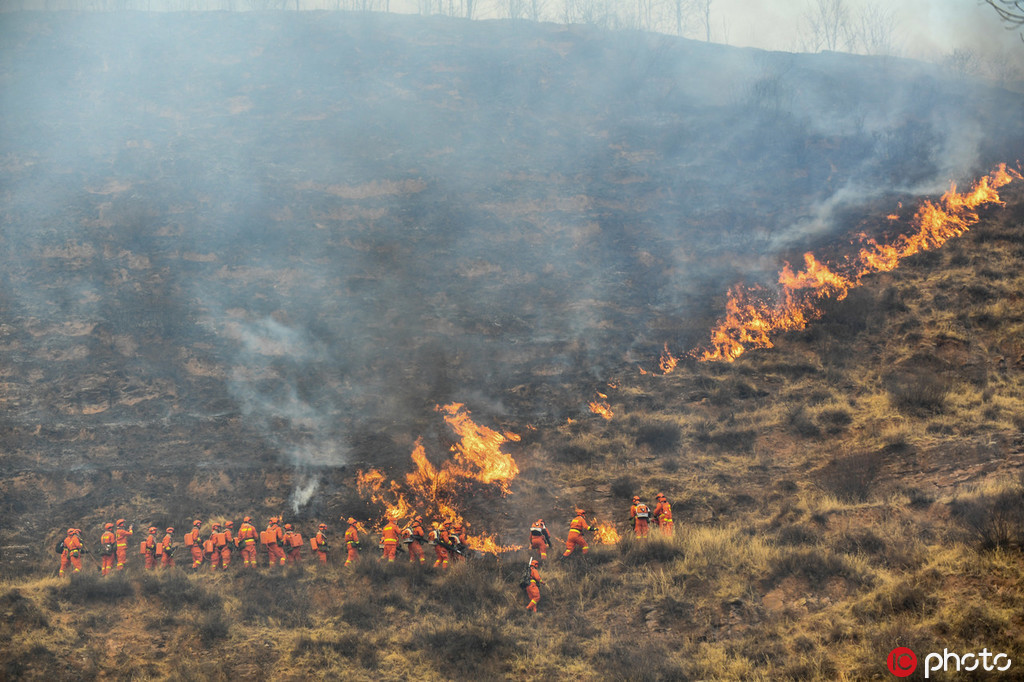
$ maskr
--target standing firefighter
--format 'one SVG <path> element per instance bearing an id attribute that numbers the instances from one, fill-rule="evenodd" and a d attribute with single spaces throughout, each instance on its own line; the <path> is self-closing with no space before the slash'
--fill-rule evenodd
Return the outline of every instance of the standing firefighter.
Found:
<path id="1" fill-rule="evenodd" d="M 359 554 L 358 550 L 361 544 L 359 539 L 357 527 L 357 522 L 355 518 L 351 517 L 347 518 L 348 527 L 344 535 L 344 539 L 347 547 L 347 557 L 344 565 L 349 566 L 358 559 Z"/>
<path id="2" fill-rule="evenodd" d="M 105 576 L 114 568 L 115 560 L 115 552 L 116 538 L 114 532 L 114 524 L 109 522 L 104 525 L 104 531 L 101 535 L 100 542 L 101 564 L 101 573 Z"/>
<path id="3" fill-rule="evenodd" d="M 283 542 L 286 555 L 286 562 L 289 564 L 297 564 L 301 563 L 301 553 L 302 539 L 300 534 L 294 530 L 291 524 L 285 524 L 284 529 Z"/>
<path id="4" fill-rule="evenodd" d="M 185 546 L 189 547 L 192 561 L 192 566 L 193 570 L 197 570 L 202 563 L 203 557 L 202 541 L 200 536 L 201 520 L 194 520 L 192 529 L 184 536 L 184 542 Z"/>
<path id="5" fill-rule="evenodd" d="M 581 549 L 582 553 L 586 554 L 589 548 L 584 535 L 584 531 L 593 531 L 597 529 L 589 523 L 585 517 L 585 510 L 581 509 L 575 509 L 576 516 L 570 523 L 568 535 L 566 542 L 566 549 L 562 556 L 563 558 L 571 555 L 576 548 Z"/>
<path id="6" fill-rule="evenodd" d="M 162 549 L 161 564 L 163 568 L 171 568 L 175 566 L 175 562 L 173 555 L 176 548 L 173 538 L 174 527 L 167 527 L 161 543 Z"/>
<path id="7" fill-rule="evenodd" d="M 279 525 L 279 517 L 274 516 L 270 518 L 266 530 L 261 533 L 260 541 L 267 548 L 268 554 L 268 562 L 270 566 L 284 566 L 285 562 L 285 554 L 282 547 L 283 541 L 283 532 Z"/>
<path id="8" fill-rule="evenodd" d="M 220 554 L 221 568 L 226 569 L 231 563 L 232 553 L 235 548 L 235 541 L 233 535 L 233 527 L 234 525 L 232 521 L 226 521 L 221 535 L 221 539 L 217 547 Z"/>
<path id="9" fill-rule="evenodd" d="M 318 525 L 318 531 L 310 541 L 311 548 L 315 553 L 321 565 L 326 565 L 328 554 L 330 548 L 327 533 L 327 525 L 323 523 Z"/>
<path id="10" fill-rule="evenodd" d="M 220 566 L 220 559 L 219 542 L 223 541 L 223 536 L 220 523 L 216 522 L 212 524 L 211 534 L 203 543 L 203 553 L 210 566 L 210 571 L 214 571 Z"/>
<path id="11" fill-rule="evenodd" d="M 383 551 L 381 559 L 386 559 L 389 563 L 394 562 L 401 537 L 401 529 L 390 516 L 382 530 L 382 547 Z"/>
<path id="12" fill-rule="evenodd" d="M 537 551 L 541 560 L 547 560 L 547 548 L 552 546 L 549 532 L 544 523 L 543 519 L 539 519 L 530 527 L 530 542 L 532 549 Z"/>
<path id="13" fill-rule="evenodd" d="M 257 564 L 257 533 L 256 529 L 251 522 L 251 517 L 245 516 L 239 528 L 236 543 L 240 550 L 244 568 L 256 568 Z"/>
<path id="14" fill-rule="evenodd" d="M 463 560 L 466 558 L 467 550 L 466 542 L 467 536 L 460 521 L 456 521 L 452 526 L 448 534 L 451 552 L 454 553 L 453 560 Z"/>
<path id="15" fill-rule="evenodd" d="M 156 537 L 157 529 L 154 525 L 147 529 L 147 537 L 140 544 L 140 553 L 144 559 L 144 566 L 146 570 L 154 570 L 157 565 L 157 546 L 158 542 Z"/>
<path id="16" fill-rule="evenodd" d="M 435 550 L 436 560 L 432 567 L 437 568 L 447 569 L 449 565 L 449 555 L 448 551 L 449 541 L 447 531 L 448 523 L 442 525 L 435 522 L 434 527 L 429 536 L 429 542 L 434 546 Z"/>
<path id="17" fill-rule="evenodd" d="M 133 535 L 133 525 L 130 525 L 125 529 L 126 519 L 118 519 L 116 523 L 115 534 L 116 569 L 119 571 L 125 568 L 127 559 L 129 538 Z"/>
<path id="18" fill-rule="evenodd" d="M 75 573 L 80 572 L 82 567 L 81 554 L 84 551 L 80 537 L 80 530 L 76 528 L 69 528 L 66 536 L 61 544 L 61 560 L 59 572 L 59 577 L 64 577 L 65 573 L 70 569 Z"/>
<path id="19" fill-rule="evenodd" d="M 531 558 L 529 568 L 528 576 L 524 581 L 526 593 L 530 600 L 525 610 L 537 613 L 537 605 L 540 599 L 539 584 L 545 584 L 545 581 L 541 580 L 539 573 L 539 568 L 540 562 L 535 558 Z"/>
<path id="20" fill-rule="evenodd" d="M 409 555 L 410 563 L 418 562 L 422 566 L 425 562 L 425 558 L 423 546 L 427 541 L 423 526 L 423 517 L 416 514 L 411 525 L 402 531 L 403 541 L 407 546 Z"/>
<path id="21" fill-rule="evenodd" d="M 659 526 L 663 534 L 667 536 L 672 536 L 674 531 L 671 506 L 663 492 L 656 495 L 657 503 L 653 513 L 654 520 Z"/>
<path id="22" fill-rule="evenodd" d="M 631 511 L 633 522 L 634 532 L 637 537 L 644 537 L 648 535 L 651 516 L 650 508 L 635 495 Z"/>

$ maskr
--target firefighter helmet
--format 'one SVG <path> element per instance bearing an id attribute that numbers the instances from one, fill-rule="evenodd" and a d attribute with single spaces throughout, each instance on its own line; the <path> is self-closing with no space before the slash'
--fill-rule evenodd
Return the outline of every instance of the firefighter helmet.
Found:
<path id="1" fill-rule="evenodd" d="M 148 528 L 148 533 L 155 533 L 158 531 L 157 527 L 153 526 L 152 526 Z"/>
<path id="2" fill-rule="evenodd" d="M 320 523 L 318 526 L 318 530 L 325 530 L 327 529 L 327 525 L 324 523 Z"/>
<path id="3" fill-rule="evenodd" d="M 123 519 L 118 519 L 116 522 L 117 526 L 122 526 L 126 523 L 125 519 L 121 518 Z"/>
<path id="4" fill-rule="evenodd" d="M 287 530 L 292 530 L 292 526 L 289 522 L 284 525 L 284 529 Z"/>
<path id="5" fill-rule="evenodd" d="M 114 528 L 114 524 L 109 522 L 104 525 L 104 529 L 106 530 L 110 530 Z"/>
<path id="6" fill-rule="evenodd" d="M 216 522 L 212 524 L 212 528 L 215 529 L 219 529 L 221 526 L 221 524 L 217 522 Z"/>
<path id="7" fill-rule="evenodd" d="M 174 532 L 175 529 L 172 527 L 168 527 L 165 532 L 169 534 Z"/>
<path id="8" fill-rule="evenodd" d="M 357 523 L 357 521 L 354 517 L 350 517 L 346 520 L 349 525 L 353 525 Z"/>
<path id="9" fill-rule="evenodd" d="M 197 519 L 193 521 L 193 526 L 201 526 L 202 524 L 201 520 Z"/>

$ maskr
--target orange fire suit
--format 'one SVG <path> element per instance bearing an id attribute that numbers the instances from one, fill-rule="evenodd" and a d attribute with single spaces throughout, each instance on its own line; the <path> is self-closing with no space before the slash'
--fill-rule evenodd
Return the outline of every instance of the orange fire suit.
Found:
<path id="1" fill-rule="evenodd" d="M 301 563 L 301 538 L 300 534 L 294 531 L 284 531 L 283 541 L 286 553 L 286 562 L 289 564 L 296 564 Z M 297 540 L 300 544 L 294 544 Z"/>
<path id="2" fill-rule="evenodd" d="M 467 534 L 463 530 L 461 526 L 455 526 L 448 535 L 451 546 L 453 549 L 453 560 L 461 560 L 465 559 L 465 555 Z"/>
<path id="3" fill-rule="evenodd" d="M 74 572 L 80 572 L 82 567 L 81 556 L 83 549 L 80 537 L 76 534 L 68 534 L 63 542 L 64 548 L 61 554 L 61 562 L 59 572 L 59 577 L 64 577 L 66 571 L 70 568 Z"/>
<path id="4" fill-rule="evenodd" d="M 634 531 L 637 537 L 643 537 L 647 535 L 649 530 L 649 521 L 651 514 L 649 507 L 642 502 L 632 506 L 633 511 Z"/>
<path id="5" fill-rule="evenodd" d="M 286 558 L 282 545 L 284 538 L 283 531 L 277 523 L 269 523 L 266 529 L 267 537 L 271 540 L 266 543 L 268 554 L 268 561 L 270 566 L 278 565 L 284 567 Z"/>
<path id="6" fill-rule="evenodd" d="M 203 556 L 202 541 L 200 537 L 200 526 L 193 526 L 192 530 L 185 534 L 185 544 L 190 547 L 190 552 L 192 560 L 192 568 L 197 570 L 203 561 Z"/>
<path id="7" fill-rule="evenodd" d="M 235 546 L 233 536 L 230 528 L 225 528 L 221 535 L 220 539 L 217 544 L 217 551 L 219 551 L 220 557 L 221 568 L 226 569 L 231 564 L 232 552 Z"/>
<path id="8" fill-rule="evenodd" d="M 344 565 L 348 566 L 357 560 L 359 555 L 358 550 L 360 543 L 357 530 L 355 525 L 350 525 L 346 531 L 344 537 L 347 547 L 347 558 Z"/>
<path id="9" fill-rule="evenodd" d="M 410 562 L 414 563 L 418 561 L 422 566 L 425 562 L 425 558 L 423 546 L 427 541 L 422 525 L 414 522 L 412 526 L 403 531 L 403 540 L 407 545 Z"/>
<path id="10" fill-rule="evenodd" d="M 157 542 L 155 533 L 150 533 L 144 541 L 140 549 L 144 557 L 144 565 L 146 570 L 154 570 L 157 564 L 156 551 Z"/>
<path id="11" fill-rule="evenodd" d="M 540 598 L 539 584 L 546 584 L 541 580 L 538 569 L 531 565 L 530 572 L 530 581 L 526 588 L 526 593 L 530 600 L 526 608 L 529 611 L 536 612 L 538 603 Z"/>
<path id="12" fill-rule="evenodd" d="M 541 560 L 547 559 L 547 549 L 551 544 L 549 532 L 543 522 L 537 522 L 530 527 L 530 542 L 532 549 L 536 550 Z"/>
<path id="13" fill-rule="evenodd" d="M 175 548 L 174 542 L 171 534 L 167 532 L 161 542 L 163 549 L 163 553 L 161 557 L 161 566 L 165 568 L 175 567 L 175 562 L 173 555 Z"/>
<path id="14" fill-rule="evenodd" d="M 586 554 L 589 548 L 584 535 L 584 531 L 592 531 L 596 529 L 588 522 L 584 516 L 580 515 L 574 518 L 570 524 L 569 532 L 566 542 L 566 549 L 562 556 L 567 557 L 577 548 L 581 549 L 582 553 Z"/>
<path id="15" fill-rule="evenodd" d="M 654 517 L 663 533 L 670 536 L 674 533 L 671 505 L 667 500 L 663 499 L 658 502 L 653 513 Z"/>
<path id="16" fill-rule="evenodd" d="M 326 533 L 323 531 L 318 531 L 315 537 L 316 551 L 317 557 L 320 563 L 326 565 L 329 548 L 329 542 Z"/>
<path id="17" fill-rule="evenodd" d="M 244 567 L 249 568 L 255 568 L 257 565 L 257 533 L 256 529 L 251 523 L 243 522 L 239 527 L 236 544 L 240 549 Z"/>
<path id="18" fill-rule="evenodd" d="M 447 569 L 449 565 L 449 554 L 447 550 L 447 546 L 449 542 L 447 531 L 443 529 L 439 530 L 436 529 L 430 532 L 430 542 L 434 545 L 436 558 L 433 568 L 438 568 Z"/>
<path id="19" fill-rule="evenodd" d="M 132 528 L 126 529 L 122 526 L 115 528 L 116 570 L 124 570 L 126 565 L 128 549 L 128 540 L 133 534 Z"/>
<path id="20" fill-rule="evenodd" d="M 225 541 L 222 531 L 217 530 L 212 532 L 209 541 L 208 549 L 205 553 L 209 562 L 211 571 L 214 571 L 221 566 L 221 549 Z"/>
<path id="21" fill-rule="evenodd" d="M 382 530 L 382 538 L 383 550 L 382 559 L 386 559 L 389 562 L 393 562 L 396 557 L 397 548 L 400 541 L 401 531 L 397 525 L 393 521 L 389 520 Z"/>
<path id="22" fill-rule="evenodd" d="M 114 568 L 115 560 L 115 550 L 116 540 L 114 532 L 110 530 L 106 530 L 101 535 L 100 541 L 101 561 L 101 569 L 102 575 L 106 576 Z"/>

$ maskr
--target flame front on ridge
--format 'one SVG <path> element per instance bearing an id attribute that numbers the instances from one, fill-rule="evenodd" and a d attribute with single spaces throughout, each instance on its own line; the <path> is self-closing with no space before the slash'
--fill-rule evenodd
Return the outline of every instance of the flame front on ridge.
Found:
<path id="1" fill-rule="evenodd" d="M 777 290 L 767 291 L 759 287 L 733 286 L 728 293 L 725 316 L 712 331 L 709 345 L 690 350 L 690 356 L 702 361 L 733 361 L 748 350 L 773 347 L 771 336 L 779 332 L 804 329 L 809 322 L 821 316 L 820 302 L 829 299 L 842 300 L 851 288 L 859 286 L 866 275 L 893 270 L 903 259 L 920 252 L 940 247 L 951 238 L 965 234 L 979 219 L 976 209 L 987 204 L 1001 204 L 997 190 L 1022 175 L 1001 164 L 995 171 L 977 181 L 969 191 L 958 193 L 955 184 L 936 202 L 925 201 L 911 220 L 912 232 L 900 235 L 886 245 L 861 234 L 862 248 L 838 264 L 824 264 L 809 252 L 804 254 L 804 269 L 795 271 L 788 262 L 779 273 Z"/>

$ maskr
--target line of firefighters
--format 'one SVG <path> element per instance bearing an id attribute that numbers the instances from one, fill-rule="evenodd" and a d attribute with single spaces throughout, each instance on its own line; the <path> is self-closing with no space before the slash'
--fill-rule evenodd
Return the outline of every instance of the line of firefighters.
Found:
<path id="1" fill-rule="evenodd" d="M 192 569 L 197 571 L 205 561 L 213 571 L 228 569 L 235 551 L 239 551 L 244 568 L 257 568 L 258 547 L 264 548 L 269 566 L 302 563 L 301 551 L 305 543 L 300 533 L 276 516 L 270 518 L 265 530 L 258 532 L 249 516 L 245 516 L 236 532 L 232 521 L 213 523 L 209 534 L 204 538 L 201 533 L 202 521 L 197 518 L 181 543 L 188 551 Z M 410 524 L 402 528 L 390 517 L 381 531 L 381 560 L 395 562 L 400 544 L 406 546 L 410 562 L 424 565 L 427 561 L 423 545 L 433 545 L 435 555 L 434 568 L 448 569 L 450 561 L 464 558 L 468 555 L 467 538 L 461 523 L 448 521 L 434 523 L 429 533 L 425 530 L 423 515 L 416 515 Z M 115 523 L 106 523 L 100 538 L 100 571 L 105 577 L 112 570 L 125 570 L 134 526 L 119 518 Z M 541 518 L 530 527 L 530 547 L 538 556 L 531 557 L 528 575 L 521 584 L 530 600 L 526 610 L 536 612 L 540 598 L 539 585 L 544 583 L 539 574 L 540 561 L 547 559 L 547 548 L 552 546 L 550 534 Z M 151 525 L 138 547 L 146 569 L 176 567 L 175 553 L 179 546 L 174 538 L 175 528 L 167 527 L 162 538 L 158 540 L 159 528 Z M 674 533 L 671 506 L 663 494 L 658 493 L 657 506 L 652 510 L 635 495 L 630 510 L 630 517 L 636 537 L 646 537 L 651 524 L 657 525 L 666 536 Z M 56 545 L 61 557 L 59 576 L 82 570 L 82 554 L 88 553 L 78 528 L 68 528 L 67 536 Z M 584 509 L 577 509 L 570 524 L 563 559 L 578 549 L 585 555 L 590 548 L 583 533 L 597 531 L 597 526 L 587 520 Z M 358 519 L 349 516 L 343 538 L 347 551 L 345 566 L 349 566 L 358 560 L 362 544 Z M 320 522 L 316 534 L 307 542 L 320 563 L 326 565 L 331 547 L 327 525 Z"/>

